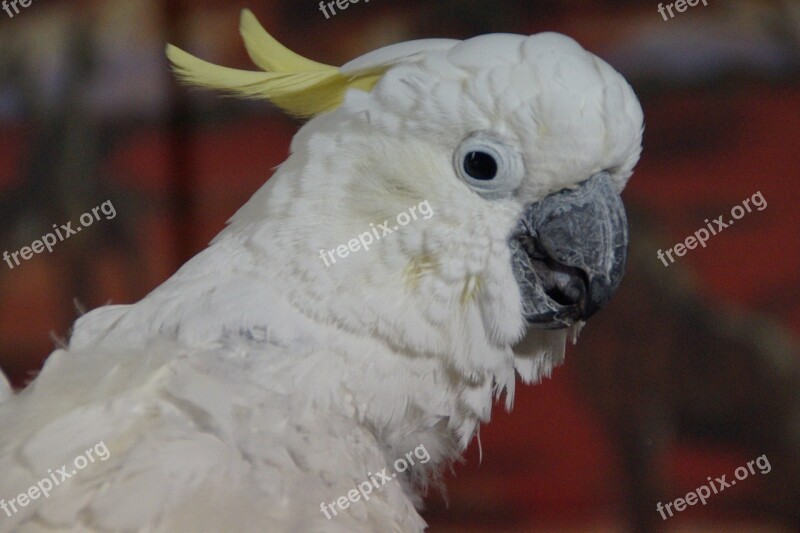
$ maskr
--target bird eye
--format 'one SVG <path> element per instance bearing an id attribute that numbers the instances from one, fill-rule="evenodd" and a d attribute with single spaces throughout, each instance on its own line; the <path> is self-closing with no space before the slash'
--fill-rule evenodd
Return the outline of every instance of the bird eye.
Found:
<path id="1" fill-rule="evenodd" d="M 464 139 L 459 145 L 454 155 L 454 167 L 459 177 L 476 192 L 487 199 L 505 198 L 513 195 L 521 184 L 524 174 L 524 166 L 521 155 L 511 147 L 509 143 L 497 135 L 490 132 L 475 132 Z"/>
<path id="2" fill-rule="evenodd" d="M 464 162 L 464 170 L 469 176 L 477 180 L 489 180 L 494 179 L 497 174 L 498 166 L 493 156 L 486 152 L 469 152 L 465 157 Z"/>

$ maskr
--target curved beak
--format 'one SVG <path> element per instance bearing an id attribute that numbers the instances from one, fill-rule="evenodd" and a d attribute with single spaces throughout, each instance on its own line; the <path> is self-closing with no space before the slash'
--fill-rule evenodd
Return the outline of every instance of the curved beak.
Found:
<path id="1" fill-rule="evenodd" d="M 581 320 L 586 320 L 607 303 L 620 284 L 626 262 L 628 243 L 628 227 L 624 207 L 608 173 L 603 172 L 593 176 L 574 189 L 562 190 L 526 207 L 508 241 L 512 254 L 512 268 L 523 299 L 523 314 L 528 324 L 536 327 L 553 329 L 567 327 Z"/>

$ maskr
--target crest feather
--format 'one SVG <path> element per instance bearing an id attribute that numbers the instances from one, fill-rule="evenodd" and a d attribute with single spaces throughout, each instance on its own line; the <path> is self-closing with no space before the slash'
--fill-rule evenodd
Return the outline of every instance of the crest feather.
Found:
<path id="1" fill-rule="evenodd" d="M 390 65 L 375 67 L 343 75 L 338 67 L 316 62 L 298 55 L 282 45 L 264 30 L 250 10 L 242 10 L 240 30 L 250 59 L 264 71 L 247 71 L 215 65 L 195 57 L 172 45 L 167 45 L 166 54 L 179 78 L 187 83 L 221 90 L 251 98 L 267 99 L 291 114 L 302 117 L 308 117 L 336 109 L 341 103 L 348 88 L 355 88 L 370 91 Z"/>
<path id="2" fill-rule="evenodd" d="M 240 21 L 240 32 L 249 55 L 254 64 L 266 71 L 291 72 L 298 72 L 330 69 L 334 67 L 305 58 L 283 46 L 264 29 L 249 9 L 244 9 L 241 14 Z"/>

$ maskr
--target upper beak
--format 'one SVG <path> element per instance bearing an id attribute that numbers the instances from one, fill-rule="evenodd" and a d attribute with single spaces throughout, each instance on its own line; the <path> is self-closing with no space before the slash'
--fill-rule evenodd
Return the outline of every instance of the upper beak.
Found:
<path id="1" fill-rule="evenodd" d="M 574 189 L 560 191 L 526 207 L 508 241 L 512 252 L 512 267 L 523 299 L 523 314 L 528 324 L 546 328 L 568 327 L 580 320 L 586 320 L 610 300 L 620 283 L 625 267 L 628 244 L 628 227 L 623 203 L 606 171 L 593 176 Z"/>

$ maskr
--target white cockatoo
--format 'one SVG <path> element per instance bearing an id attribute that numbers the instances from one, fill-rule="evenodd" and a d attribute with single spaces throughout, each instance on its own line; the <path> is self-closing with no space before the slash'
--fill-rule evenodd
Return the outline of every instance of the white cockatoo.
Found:
<path id="1" fill-rule="evenodd" d="M 170 45 L 166 52 L 184 81 L 270 101 L 292 114 L 310 118 L 293 139 L 289 158 L 205 249 L 139 303 L 98 308 L 77 320 L 69 344 L 51 354 L 39 376 L 25 390 L 0 402 L 0 532 L 100 531 L 105 532 L 422 531 L 426 524 L 415 509 L 442 467 L 460 456 L 500 395 L 511 408 L 517 372 L 525 383 L 538 381 L 563 359 L 566 336 L 608 300 L 622 277 L 627 249 L 627 226 L 620 194 L 640 154 L 643 115 L 632 89 L 614 69 L 569 38 L 552 32 L 534 35 L 491 34 L 464 40 L 431 39 L 401 43 L 376 50 L 337 68 L 305 59 L 279 45 L 246 10 L 240 27 L 249 55 L 263 71 L 247 72 L 211 65 Z"/>

